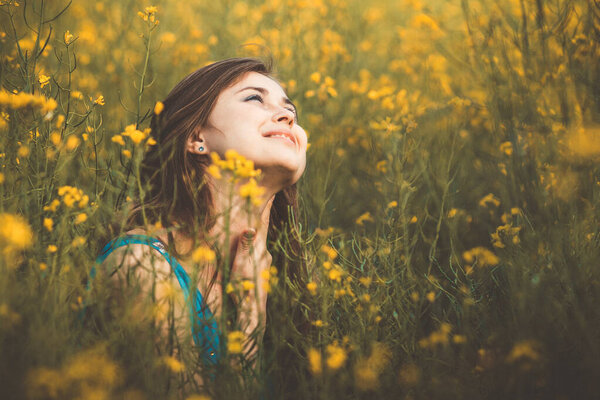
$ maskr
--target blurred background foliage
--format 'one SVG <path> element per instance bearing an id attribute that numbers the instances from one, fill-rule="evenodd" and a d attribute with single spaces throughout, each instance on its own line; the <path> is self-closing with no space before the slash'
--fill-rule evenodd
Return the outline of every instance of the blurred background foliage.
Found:
<path id="1" fill-rule="evenodd" d="M 266 390 L 275 398 L 554 398 L 594 398 L 600 391 L 599 231 L 600 157 L 600 4 L 594 0 L 375 0 L 155 1 L 0 1 L 0 213 L 0 385 L 3 398 L 256 398 Z M 122 321 L 100 332 L 81 324 L 81 313 L 89 293 L 84 286 L 96 254 L 123 222 L 122 209 L 137 196 L 136 168 L 153 133 L 144 131 L 155 106 L 183 76 L 212 61 L 235 56 L 273 57 L 279 81 L 299 108 L 300 123 L 309 134 L 308 167 L 300 183 L 302 232 L 311 281 L 306 287 L 285 291 L 286 279 L 273 280 L 272 302 L 281 308 L 281 317 L 272 322 L 272 347 L 293 349 L 285 362 L 269 359 L 257 377 L 246 371 L 243 379 L 191 388 L 180 384 L 194 367 L 193 355 L 156 355 L 151 336 Z M 286 317 L 297 310 L 300 299 L 306 316 L 312 319 L 310 334 L 300 334 Z"/>

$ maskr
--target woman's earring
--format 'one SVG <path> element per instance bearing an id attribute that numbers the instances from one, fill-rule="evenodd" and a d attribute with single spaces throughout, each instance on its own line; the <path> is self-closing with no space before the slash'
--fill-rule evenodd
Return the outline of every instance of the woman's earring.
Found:
<path id="1" fill-rule="evenodd" d="M 198 151 L 202 152 L 203 150 L 204 152 L 204 147 L 202 146 L 201 145 L 198 149 Z"/>

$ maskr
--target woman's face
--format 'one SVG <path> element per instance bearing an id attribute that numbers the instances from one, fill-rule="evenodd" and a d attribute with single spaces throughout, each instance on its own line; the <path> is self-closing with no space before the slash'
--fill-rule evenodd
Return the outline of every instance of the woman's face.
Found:
<path id="1" fill-rule="evenodd" d="M 256 168 L 262 169 L 264 179 L 275 184 L 281 184 L 285 187 L 295 183 L 303 173 L 306 162 L 307 138 L 305 131 L 298 125 L 295 107 L 287 97 L 280 85 L 273 79 L 256 72 L 249 72 L 232 86 L 223 90 L 219 96 L 209 118 L 208 124 L 194 140 L 198 141 L 188 148 L 193 152 L 200 146 L 204 147 L 204 154 L 215 151 L 222 157 L 228 149 L 232 149 L 254 162 Z"/>

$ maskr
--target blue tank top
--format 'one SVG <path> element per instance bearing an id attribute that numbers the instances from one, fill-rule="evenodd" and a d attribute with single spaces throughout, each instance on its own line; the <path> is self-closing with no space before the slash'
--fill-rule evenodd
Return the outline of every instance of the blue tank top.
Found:
<path id="1" fill-rule="evenodd" d="M 195 345 L 199 347 L 202 355 L 202 359 L 205 365 L 215 365 L 218 361 L 220 357 L 220 333 L 216 323 L 216 320 L 202 296 L 199 290 L 195 288 L 193 303 L 193 307 L 190 311 L 192 334 Z M 179 262 L 166 251 L 163 244 L 158 239 L 144 235 L 125 235 L 125 236 L 114 239 L 105 246 L 96 260 L 96 265 L 101 264 L 108 256 L 112 251 L 119 247 L 131 244 L 145 244 L 157 250 L 166 260 L 170 265 L 184 293 L 185 300 L 189 304 L 189 300 L 191 289 L 191 279 Z M 90 272 L 91 280 L 95 277 L 96 271 L 94 266 Z"/>

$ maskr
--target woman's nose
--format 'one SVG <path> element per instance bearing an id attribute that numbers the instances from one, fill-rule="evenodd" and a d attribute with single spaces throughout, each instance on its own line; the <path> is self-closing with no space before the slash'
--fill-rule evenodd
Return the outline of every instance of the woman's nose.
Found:
<path id="1" fill-rule="evenodd" d="M 291 126 L 294 122 L 295 117 L 293 112 L 285 108 L 280 110 L 273 115 L 273 120 L 277 122 L 285 122 Z"/>

